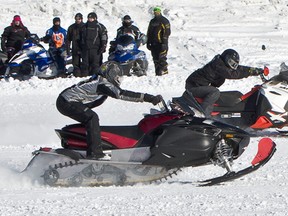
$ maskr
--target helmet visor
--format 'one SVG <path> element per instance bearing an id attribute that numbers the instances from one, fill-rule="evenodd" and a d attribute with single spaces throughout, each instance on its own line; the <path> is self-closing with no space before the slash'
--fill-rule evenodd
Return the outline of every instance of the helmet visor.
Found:
<path id="1" fill-rule="evenodd" d="M 118 75 L 114 78 L 114 80 L 118 87 L 119 86 L 120 86 L 123 80 L 123 77 Z"/>
<path id="2" fill-rule="evenodd" d="M 227 62 L 227 63 L 232 69 L 236 70 L 239 64 L 240 63 L 231 58 L 229 58 Z"/>

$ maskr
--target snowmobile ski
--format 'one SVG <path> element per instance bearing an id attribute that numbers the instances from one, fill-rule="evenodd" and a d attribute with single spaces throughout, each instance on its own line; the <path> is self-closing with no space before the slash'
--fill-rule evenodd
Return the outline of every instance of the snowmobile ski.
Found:
<path id="1" fill-rule="evenodd" d="M 272 157 L 274 154 L 276 150 L 276 145 L 271 139 L 267 138 L 264 138 L 259 142 L 258 147 L 258 151 L 256 155 L 251 163 L 252 165 L 248 167 L 237 172 L 227 172 L 225 175 L 217 177 L 202 181 L 199 182 L 199 186 L 211 186 L 219 184 L 225 182 L 237 179 L 239 178 L 255 171 L 266 164 Z"/>
<path id="2" fill-rule="evenodd" d="M 280 131 L 282 130 L 278 130 L 274 131 L 271 132 L 263 131 L 255 133 L 250 133 L 250 137 L 281 137 L 279 138 L 283 137 L 287 137 L 288 136 L 288 132 L 287 130 L 283 131 L 284 130 Z"/>

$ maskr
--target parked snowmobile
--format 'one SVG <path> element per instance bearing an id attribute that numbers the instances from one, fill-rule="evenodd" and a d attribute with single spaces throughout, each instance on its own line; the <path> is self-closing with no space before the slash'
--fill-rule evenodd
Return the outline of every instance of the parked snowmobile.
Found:
<path id="1" fill-rule="evenodd" d="M 229 91 L 221 92 L 219 100 L 215 103 L 213 111 L 211 115 L 214 119 L 240 127 L 243 129 L 250 128 L 257 130 L 261 130 L 269 128 L 275 128 L 280 129 L 288 125 L 288 67 L 286 71 L 282 71 L 279 75 L 275 76 L 268 80 L 263 74 L 260 75 L 263 82 L 261 85 L 256 85 L 248 92 L 245 95 L 238 91 Z M 180 97 L 171 99 L 175 109 L 181 110 L 188 113 L 193 113 L 193 110 L 197 112 L 197 110 L 201 112 L 201 98 L 194 98 L 186 92 Z M 269 75 L 269 69 L 265 67 L 264 74 Z"/>
<path id="2" fill-rule="evenodd" d="M 122 69 L 125 75 L 129 76 L 133 75 L 140 76 L 146 75 L 146 74 L 148 67 L 148 60 L 147 60 L 145 52 L 138 49 L 138 48 L 142 42 L 143 38 L 140 38 L 140 42 L 136 42 L 134 38 L 134 37 L 129 34 L 126 34 L 121 36 L 115 41 L 111 41 L 111 46 L 115 47 L 115 51 L 111 52 L 108 58 L 108 61 L 114 61 L 118 62 Z"/>
<path id="3" fill-rule="evenodd" d="M 16 53 L 8 62 L 4 76 L 5 78 L 9 77 L 13 77 L 19 79 L 27 79 L 33 76 L 36 76 L 40 78 L 54 78 L 58 76 L 58 71 L 55 62 L 48 51 L 40 44 L 40 40 L 37 34 L 31 34 L 29 39 L 25 40 L 22 50 Z"/>
<path id="4" fill-rule="evenodd" d="M 42 148 L 34 152 L 34 156 L 24 171 L 28 175 L 51 186 L 69 186 L 122 185 L 128 185 L 140 182 L 151 182 L 165 178 L 177 173 L 182 167 L 201 166 L 211 164 L 218 165 L 228 170 L 225 175 L 198 183 L 202 185 L 211 185 L 238 178 L 256 170 L 267 162 L 272 156 L 276 149 L 276 145 L 268 138 L 261 140 L 259 144 L 258 152 L 250 167 L 235 173 L 232 168 L 233 160 L 239 158 L 249 144 L 250 138 L 248 133 L 236 127 L 215 121 L 195 117 L 171 111 L 166 107 L 166 111 L 147 115 L 137 125 L 121 126 L 101 126 L 101 134 L 102 144 L 106 154 L 111 155 L 111 160 L 107 161 L 101 160 L 85 160 L 86 148 L 86 131 L 83 124 L 72 124 L 56 130 L 63 147 L 58 149 Z"/>

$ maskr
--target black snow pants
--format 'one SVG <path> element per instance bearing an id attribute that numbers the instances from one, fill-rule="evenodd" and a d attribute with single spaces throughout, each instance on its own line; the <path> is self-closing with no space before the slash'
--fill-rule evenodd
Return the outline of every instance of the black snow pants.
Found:
<path id="1" fill-rule="evenodd" d="M 205 86 L 193 87 L 186 85 L 186 91 L 191 94 L 195 97 L 198 97 L 203 99 L 202 103 L 200 104 L 202 107 L 205 113 L 205 117 L 210 118 L 211 118 L 211 113 L 213 110 L 213 104 L 218 100 L 220 96 L 220 92 L 218 88 L 211 86 Z"/>
<path id="2" fill-rule="evenodd" d="M 102 56 L 101 52 L 100 54 L 98 50 L 99 49 L 88 49 L 82 51 L 82 75 L 85 76 L 91 75 L 98 74 L 99 69 Z"/>
<path id="3" fill-rule="evenodd" d="M 93 111 L 85 105 L 79 102 L 70 102 L 66 101 L 61 95 L 57 98 L 56 105 L 56 106 L 59 112 L 64 115 L 69 117 L 85 125 L 87 134 L 87 146 L 88 144 L 87 152 L 87 156 L 95 155 L 96 156 L 104 154 L 102 148 L 101 143 L 101 139 L 99 121 L 98 115 Z"/>
<path id="4" fill-rule="evenodd" d="M 160 76 L 168 73 L 168 66 L 167 59 L 168 45 L 164 50 L 161 43 L 156 43 L 158 44 L 152 44 L 151 51 L 155 68 L 155 71 L 156 75 Z"/>

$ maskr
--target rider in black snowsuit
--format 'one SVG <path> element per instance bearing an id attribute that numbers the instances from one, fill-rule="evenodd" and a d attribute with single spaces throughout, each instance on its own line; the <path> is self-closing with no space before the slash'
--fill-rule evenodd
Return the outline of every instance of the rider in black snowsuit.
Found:
<path id="1" fill-rule="evenodd" d="M 126 35 L 130 35 L 135 41 L 137 45 L 137 47 L 139 47 L 142 41 L 141 39 L 144 35 L 144 34 L 140 32 L 139 28 L 137 26 L 133 25 L 133 22 L 130 16 L 129 15 L 125 15 L 122 19 L 122 26 L 117 29 L 117 33 L 116 38 L 112 41 L 110 43 L 109 54 L 115 51 L 117 45 L 117 41 L 121 36 Z"/>
<path id="2" fill-rule="evenodd" d="M 185 88 L 186 90 L 183 95 L 183 97 L 198 97 L 203 99 L 203 102 L 201 104 L 204 113 L 207 118 L 211 118 L 211 113 L 213 109 L 213 104 L 217 101 L 220 96 L 220 92 L 218 88 L 225 82 L 225 79 L 239 79 L 244 78 L 250 76 L 256 76 L 263 73 L 263 69 L 239 65 L 239 54 L 235 50 L 231 49 L 227 49 L 220 55 L 216 55 L 208 64 L 192 73 L 187 79 Z"/>
<path id="3" fill-rule="evenodd" d="M 91 109 L 100 105 L 109 97 L 112 97 L 118 99 L 135 102 L 149 102 L 156 106 L 162 99 L 161 95 L 153 96 L 154 95 L 140 93 L 124 90 L 119 87 L 120 83 L 119 79 L 122 74 L 121 70 L 117 64 L 113 62 L 107 62 L 102 65 L 99 72 L 101 75 L 97 76 L 97 75 L 87 80 L 83 81 L 64 90 L 59 96 L 56 103 L 57 108 L 59 112 L 83 124 L 85 124 L 87 132 L 87 143 L 88 147 L 87 152 L 87 157 L 91 159 L 98 159 L 104 157 L 101 144 L 100 128 L 98 115 Z"/>

